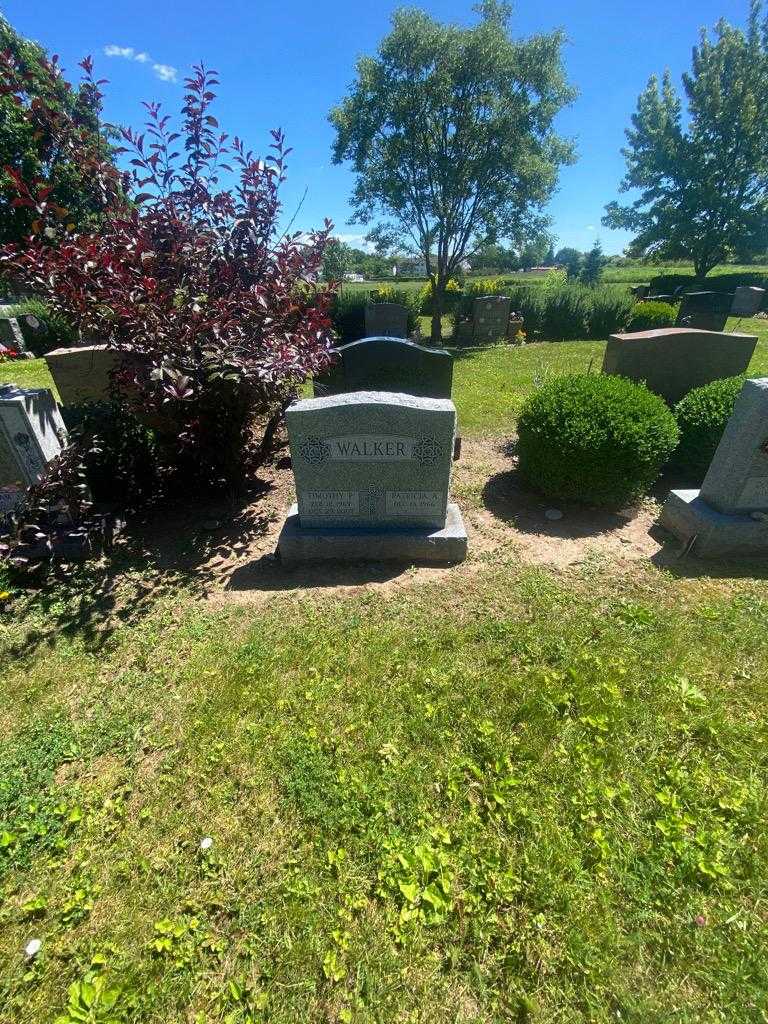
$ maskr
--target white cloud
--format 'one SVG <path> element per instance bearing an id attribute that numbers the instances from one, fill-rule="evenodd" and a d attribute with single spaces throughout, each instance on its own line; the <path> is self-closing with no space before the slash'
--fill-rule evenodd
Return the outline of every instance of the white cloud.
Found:
<path id="1" fill-rule="evenodd" d="M 159 79 L 160 78 L 162 81 L 177 82 L 177 69 L 169 65 L 158 63 L 153 63 L 153 70 Z"/>
<path id="2" fill-rule="evenodd" d="M 595 230 L 595 226 L 593 225 L 587 225 L 586 229 L 585 230 L 589 231 L 593 231 Z"/>
<path id="3" fill-rule="evenodd" d="M 123 47 L 112 44 L 110 44 L 104 47 L 104 54 L 109 57 L 120 57 L 133 60 L 135 51 L 132 47 Z"/>
<path id="4" fill-rule="evenodd" d="M 365 235 L 361 234 L 343 233 L 333 235 L 342 242 L 355 248 L 361 249 L 365 251 L 373 251 L 373 246 L 365 240 Z"/>
<path id="5" fill-rule="evenodd" d="M 117 57 L 144 64 L 151 63 L 153 72 L 160 80 L 168 82 L 177 82 L 178 70 L 170 65 L 154 61 L 147 51 L 137 51 L 132 47 L 126 47 L 113 44 L 109 44 L 104 47 L 104 52 L 107 57 Z"/>

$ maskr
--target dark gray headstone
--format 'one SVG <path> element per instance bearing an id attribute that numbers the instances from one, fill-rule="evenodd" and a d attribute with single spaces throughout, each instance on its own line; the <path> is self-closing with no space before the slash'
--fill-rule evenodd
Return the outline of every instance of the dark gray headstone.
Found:
<path id="1" fill-rule="evenodd" d="M 765 289 L 752 286 L 740 286 L 735 289 L 730 315 L 736 317 L 751 317 L 760 311 L 765 295 Z"/>
<path id="2" fill-rule="evenodd" d="M 373 337 L 408 338 L 408 311 L 406 307 L 396 303 L 369 303 L 365 309 L 365 329 L 366 337 Z"/>
<path id="3" fill-rule="evenodd" d="M 732 296 L 726 292 L 706 291 L 686 293 L 682 299 L 675 326 L 720 332 L 724 330 L 729 315 L 731 311 Z"/>
<path id="4" fill-rule="evenodd" d="M 473 344 L 478 345 L 489 344 L 506 339 L 511 308 L 511 299 L 504 296 L 494 295 L 475 298 L 473 313 Z"/>
<path id="5" fill-rule="evenodd" d="M 691 390 L 721 378 L 737 376 L 746 372 L 757 343 L 757 336 L 674 327 L 610 336 L 604 356 L 603 372 L 646 383 L 650 390 L 662 396 L 670 403 L 675 403 Z"/>
<path id="6" fill-rule="evenodd" d="M 446 350 L 427 348 L 401 339 L 382 337 L 371 337 L 339 347 L 336 352 L 339 359 L 330 372 L 316 379 L 314 383 L 315 396 L 321 396 L 361 391 L 384 391 L 431 398 L 451 398 L 453 358 Z"/>

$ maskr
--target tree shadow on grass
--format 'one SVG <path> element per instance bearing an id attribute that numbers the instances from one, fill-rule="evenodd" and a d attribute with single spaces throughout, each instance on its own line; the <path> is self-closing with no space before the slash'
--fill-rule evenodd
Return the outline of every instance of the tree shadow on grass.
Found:
<path id="1" fill-rule="evenodd" d="M 47 566 L 29 577 L 14 578 L 11 584 L 14 600 L 5 613 L 22 623 L 19 639 L 7 644 L 1 660 L 14 661 L 31 657 L 42 648 L 54 646 L 59 637 L 75 638 L 86 652 L 99 651 L 119 629 L 139 625 L 163 599 L 181 591 L 204 598 L 221 574 L 221 565 L 240 558 L 254 542 L 268 533 L 278 514 L 266 499 L 273 486 L 269 480 L 256 479 L 246 493 L 221 500 L 187 499 L 132 518 L 109 558 L 77 564 Z"/>

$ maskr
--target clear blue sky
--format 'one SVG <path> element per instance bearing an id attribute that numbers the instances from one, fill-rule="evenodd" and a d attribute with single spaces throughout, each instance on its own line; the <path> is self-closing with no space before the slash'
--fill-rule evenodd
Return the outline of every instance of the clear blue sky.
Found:
<path id="1" fill-rule="evenodd" d="M 99 76 L 109 78 L 105 110 L 108 120 L 136 126 L 142 122 L 141 100 L 157 99 L 173 114 L 178 109 L 185 69 L 202 59 L 222 75 L 216 112 L 223 129 L 242 136 L 256 152 L 266 149 L 269 128 L 283 126 L 293 149 L 285 205 L 292 210 L 306 186 L 309 192 L 296 227 L 310 228 L 330 216 L 338 234 L 354 243 L 361 228 L 346 225 L 350 215 L 346 200 L 353 180 L 349 170 L 331 163 L 332 132 L 326 115 L 352 81 L 357 56 L 374 52 L 398 3 L 343 0 L 204 0 L 129 0 L 0 0 L 0 8 L 17 30 L 58 54 L 73 78 L 78 58 L 89 53 L 96 59 Z M 620 252 L 629 237 L 599 225 L 604 205 L 615 197 L 623 169 L 623 131 L 650 73 L 669 67 L 678 83 L 702 26 L 712 27 L 720 16 L 744 25 L 748 0 L 612 0 L 551 0 L 543 4 L 525 0 L 514 7 L 513 31 L 516 36 L 563 27 L 569 38 L 564 55 L 570 79 L 580 91 L 579 99 L 557 119 L 560 133 L 575 138 L 580 156 L 576 165 L 562 172 L 559 191 L 549 206 L 559 244 L 586 249 L 598 235 L 607 253 Z M 431 0 L 417 5 L 441 20 L 468 23 L 474 20 L 471 0 Z M 106 47 L 133 49 L 133 56 L 105 55 Z"/>

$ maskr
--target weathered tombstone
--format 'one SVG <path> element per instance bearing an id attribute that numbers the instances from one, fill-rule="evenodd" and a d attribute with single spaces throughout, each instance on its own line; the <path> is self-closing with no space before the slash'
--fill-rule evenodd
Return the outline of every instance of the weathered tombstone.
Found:
<path id="1" fill-rule="evenodd" d="M 373 336 L 336 348 L 337 361 L 330 371 L 314 381 L 315 397 L 358 391 L 385 391 L 434 398 L 451 398 L 453 358 L 446 350 L 427 348 L 402 339 Z"/>
<path id="2" fill-rule="evenodd" d="M 0 344 L 21 353 L 26 352 L 26 343 L 18 323 L 18 320 L 14 317 L 5 316 L 0 318 Z"/>
<path id="3" fill-rule="evenodd" d="M 503 296 L 494 295 L 475 298 L 473 310 L 473 345 L 479 345 L 489 344 L 506 339 L 511 307 L 511 298 Z"/>
<path id="4" fill-rule="evenodd" d="M 66 406 L 108 400 L 110 395 L 110 381 L 112 372 L 120 364 L 121 354 L 103 344 L 88 346 L 56 349 L 46 354 L 44 358 L 58 390 L 62 404 Z"/>
<path id="5" fill-rule="evenodd" d="M 702 557 L 768 556 L 768 377 L 745 382 L 700 490 L 673 490 L 664 505 L 659 523 L 684 542 L 687 550 Z"/>
<path id="6" fill-rule="evenodd" d="M 760 311 L 765 294 L 765 289 L 751 286 L 738 286 L 735 290 L 730 315 L 736 317 L 751 317 Z"/>
<path id="7" fill-rule="evenodd" d="M 290 510 L 277 547 L 283 562 L 379 560 L 447 562 L 461 561 L 466 555 L 467 538 L 459 508 L 448 501 L 456 417 L 452 401 L 381 392 L 358 392 L 295 402 L 287 411 L 286 416 L 298 502 Z"/>
<path id="8" fill-rule="evenodd" d="M 757 336 L 734 333 L 730 334 L 685 328 L 675 327 L 625 334 L 613 334 L 609 338 L 604 357 L 603 372 L 625 377 L 638 382 L 645 381 L 650 390 L 660 395 L 673 404 L 694 388 L 707 384 L 718 379 L 746 373 L 757 342 Z"/>
<path id="9" fill-rule="evenodd" d="M 719 332 L 723 331 L 731 311 L 732 299 L 728 293 L 711 291 L 684 293 L 676 321 L 676 326 Z"/>
<path id="10" fill-rule="evenodd" d="M 47 389 L 22 389 L 12 384 L 0 386 L 0 489 L 0 511 L 6 511 L 20 500 L 26 488 L 37 482 L 48 462 L 60 453 L 66 430 L 52 393 Z"/>
<path id="11" fill-rule="evenodd" d="M 374 302 L 365 306 L 365 329 L 366 337 L 385 337 L 406 339 L 408 335 L 408 311 L 406 307 L 396 303 L 382 303 Z"/>

